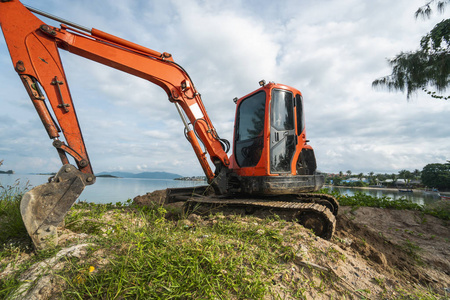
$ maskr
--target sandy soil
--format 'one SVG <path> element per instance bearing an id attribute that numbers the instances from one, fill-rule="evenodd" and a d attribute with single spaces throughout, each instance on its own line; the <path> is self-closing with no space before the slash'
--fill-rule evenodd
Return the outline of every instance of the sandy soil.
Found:
<path id="1" fill-rule="evenodd" d="M 392 291 L 401 287 L 407 290 L 417 285 L 424 287 L 430 287 L 441 295 L 449 294 L 450 289 L 450 232 L 448 223 L 429 215 L 424 215 L 417 211 L 384 209 L 378 208 L 361 207 L 355 210 L 349 207 L 342 207 L 337 219 L 338 223 L 335 244 L 345 250 L 348 256 L 361 258 L 378 273 L 386 278 L 385 283 L 391 286 Z"/>
<path id="2" fill-rule="evenodd" d="M 304 288 L 303 297 L 307 299 L 409 299 L 407 295 L 413 295 L 413 299 L 422 299 L 430 290 L 446 300 L 450 294 L 450 233 L 448 222 L 414 211 L 396 210 L 362 207 L 355 209 L 348 207 L 341 207 L 337 219 L 337 227 L 334 237 L 329 241 L 317 238 L 297 223 L 292 222 L 285 228 L 286 232 L 298 232 L 299 238 L 295 243 L 289 244 L 299 253 L 293 261 L 286 265 L 286 270 L 274 278 L 272 292 L 282 299 L 299 299 L 285 287 L 293 286 Z M 27 284 L 33 283 L 33 290 L 26 294 L 27 299 L 50 299 L 65 289 L 61 286 L 52 286 L 60 284 L 57 275 L 49 274 L 35 273 L 33 265 L 22 276 Z M 74 233 L 66 229 L 60 228 L 60 243 L 66 244 L 68 248 L 60 250 L 80 256 L 84 256 L 81 246 L 85 245 L 87 236 L 83 233 Z M 152 202 L 164 203 L 165 191 L 159 191 L 136 199 L 135 203 L 146 206 Z M 227 216 L 218 216 L 214 219 L 192 215 L 182 221 L 194 223 L 199 226 L 207 226 Z M 25 254 L 24 257 L 11 263 L 0 274 L 0 279 L 12 271 L 23 262 L 31 258 Z M 55 265 L 54 269 L 62 268 L 61 261 L 52 259 Z M 180 208 L 180 203 L 170 204 L 173 211 Z M 322 286 L 322 277 L 325 273 L 328 283 Z M 107 265 L 107 258 L 102 256 L 103 265 Z M 174 219 L 174 214 L 165 216 Z M 247 222 L 243 216 L 242 222 Z"/>

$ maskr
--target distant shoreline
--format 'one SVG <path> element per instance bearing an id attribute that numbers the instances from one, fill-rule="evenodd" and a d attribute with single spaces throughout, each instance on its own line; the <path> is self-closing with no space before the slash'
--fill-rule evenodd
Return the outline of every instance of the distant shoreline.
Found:
<path id="1" fill-rule="evenodd" d="M 398 188 L 374 187 L 358 187 L 340 186 L 336 186 L 324 185 L 325 188 L 334 188 L 332 187 L 341 188 L 348 188 L 366 190 L 375 190 L 392 191 L 396 191 L 403 190 L 402 188 Z M 414 193 L 421 193 L 426 192 L 422 189 L 407 189 L 410 190 Z M 450 192 L 446 191 L 439 191 L 439 194 L 442 196 L 450 196 Z"/>
<path id="2" fill-rule="evenodd" d="M 393 191 L 397 191 L 400 189 L 401 191 L 401 188 L 395 188 L 377 187 L 360 187 L 340 186 L 336 186 L 324 185 L 325 188 L 334 188 L 332 187 L 341 188 L 348 188 L 366 190 L 376 190 Z M 414 192 L 422 192 L 422 190 L 414 189 L 409 189 L 407 190 L 411 190 Z"/>

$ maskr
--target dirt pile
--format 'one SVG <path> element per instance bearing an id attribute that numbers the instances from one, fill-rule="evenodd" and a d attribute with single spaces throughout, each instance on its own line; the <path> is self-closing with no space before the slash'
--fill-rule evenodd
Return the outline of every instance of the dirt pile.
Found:
<path id="1" fill-rule="evenodd" d="M 376 208 L 362 207 L 355 210 L 349 207 L 342 207 L 338 219 L 338 227 L 336 233 L 335 244 L 341 247 L 349 257 L 359 257 L 384 278 L 383 282 L 384 288 L 394 290 L 400 287 L 406 291 L 417 286 L 430 287 L 442 295 L 449 294 L 450 282 L 450 233 L 448 223 L 432 216 L 424 215 L 417 211 L 384 209 Z"/>

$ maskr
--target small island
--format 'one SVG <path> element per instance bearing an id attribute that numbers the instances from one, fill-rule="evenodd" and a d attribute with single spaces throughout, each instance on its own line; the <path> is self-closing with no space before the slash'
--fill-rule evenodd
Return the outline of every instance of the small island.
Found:
<path id="1" fill-rule="evenodd" d="M 100 174 L 102 175 L 98 175 L 95 177 L 112 178 L 120 178 L 120 177 L 108 174 Z"/>
<path id="2" fill-rule="evenodd" d="M 12 174 L 16 173 L 12 170 L 7 170 L 9 171 L 0 171 L 0 174 Z"/>
<path id="3" fill-rule="evenodd" d="M 51 173 L 32 173 L 33 175 L 37 175 L 50 176 L 54 176 L 58 173 L 54 172 L 49 172 Z"/>

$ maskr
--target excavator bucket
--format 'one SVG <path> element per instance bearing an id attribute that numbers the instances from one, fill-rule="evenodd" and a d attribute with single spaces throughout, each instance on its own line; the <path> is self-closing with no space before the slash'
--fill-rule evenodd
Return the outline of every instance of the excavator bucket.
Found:
<path id="1" fill-rule="evenodd" d="M 91 183 L 95 179 L 94 175 L 82 173 L 74 165 L 66 164 L 61 168 L 59 172 L 46 183 L 35 187 L 24 195 L 21 201 L 20 207 L 22 218 L 28 233 L 32 239 L 36 249 L 43 249 L 51 245 L 56 245 L 58 241 L 57 232 L 57 227 L 63 220 L 68 211 L 84 189 L 87 182 Z"/>

